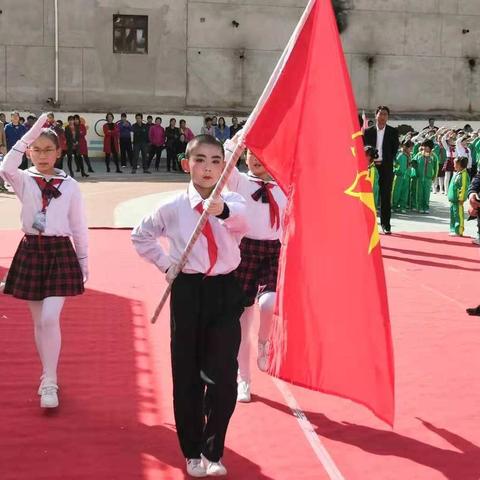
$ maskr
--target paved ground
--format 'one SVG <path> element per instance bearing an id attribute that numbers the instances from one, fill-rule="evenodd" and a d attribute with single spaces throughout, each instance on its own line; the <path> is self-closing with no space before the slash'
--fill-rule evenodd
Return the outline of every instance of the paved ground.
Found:
<path id="1" fill-rule="evenodd" d="M 86 179 L 78 178 L 85 198 L 89 225 L 93 227 L 128 227 L 133 226 L 146 214 L 151 211 L 160 200 L 171 195 L 185 187 L 189 177 L 182 173 L 154 172 L 150 175 L 139 173 L 132 175 L 127 168 L 123 174 L 105 173 L 105 168 L 102 161 L 96 161 L 94 165 L 95 173 Z M 431 194 L 431 210 L 429 215 L 415 213 L 401 214 L 394 215 L 392 222 L 392 232 L 449 232 L 449 203 L 443 194 Z M 8 194 L 0 194 L 0 229 L 19 229 L 20 204 L 14 195 Z M 466 225 L 465 236 L 475 236 L 477 227 L 476 221 L 468 221 Z"/>

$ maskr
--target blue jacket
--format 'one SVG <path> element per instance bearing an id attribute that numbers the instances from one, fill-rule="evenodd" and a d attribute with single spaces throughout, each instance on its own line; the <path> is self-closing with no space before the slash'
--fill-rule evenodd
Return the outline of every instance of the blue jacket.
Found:
<path id="1" fill-rule="evenodd" d="M 118 122 L 120 133 L 120 138 L 131 138 L 130 132 L 132 131 L 132 127 L 130 123 L 130 122 L 127 121 L 127 123 L 125 126 L 122 121 L 120 121 Z"/>
<path id="2" fill-rule="evenodd" d="M 25 134 L 27 130 L 25 126 L 20 124 L 16 125 L 12 123 L 8 123 L 5 127 L 5 132 L 7 148 L 7 151 L 11 149 L 20 138 Z"/>

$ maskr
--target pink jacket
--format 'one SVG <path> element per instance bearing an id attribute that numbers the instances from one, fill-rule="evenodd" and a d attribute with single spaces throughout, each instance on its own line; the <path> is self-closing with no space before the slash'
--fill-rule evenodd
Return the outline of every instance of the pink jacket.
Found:
<path id="1" fill-rule="evenodd" d="M 165 132 L 164 128 L 160 125 L 155 124 L 150 127 L 149 132 L 149 137 L 150 143 L 156 146 L 160 146 L 164 145 L 165 141 Z"/>
<path id="2" fill-rule="evenodd" d="M 194 135 L 190 128 L 186 127 L 184 130 L 180 129 L 180 133 L 185 135 L 185 138 L 187 142 L 188 142 L 194 138 Z"/>

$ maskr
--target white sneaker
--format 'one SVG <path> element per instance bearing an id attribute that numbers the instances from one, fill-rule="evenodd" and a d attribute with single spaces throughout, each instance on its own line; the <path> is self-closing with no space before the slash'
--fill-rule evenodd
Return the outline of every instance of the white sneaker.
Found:
<path id="1" fill-rule="evenodd" d="M 204 464 L 200 458 L 193 458 L 189 459 L 186 459 L 186 467 L 188 475 L 192 477 L 200 478 L 201 477 L 205 477 L 207 474 L 206 468 Z"/>
<path id="2" fill-rule="evenodd" d="M 264 372 L 267 371 L 267 364 L 269 351 L 270 347 L 270 343 L 268 341 L 264 342 L 259 341 L 258 344 L 257 365 L 259 369 L 260 370 Z"/>
<path id="3" fill-rule="evenodd" d="M 41 389 L 41 395 L 40 404 L 41 408 L 54 408 L 58 407 L 59 403 L 57 392 L 59 387 L 55 384 L 50 383 L 42 386 Z"/>
<path id="4" fill-rule="evenodd" d="M 251 401 L 250 386 L 251 385 L 247 382 L 242 380 L 238 382 L 237 391 L 237 402 L 248 403 Z"/>
<path id="5" fill-rule="evenodd" d="M 43 373 L 40 378 L 40 382 L 37 393 L 38 393 L 39 397 L 42 393 L 41 392 L 45 381 L 45 377 Z"/>
<path id="6" fill-rule="evenodd" d="M 227 470 L 226 468 L 222 463 L 220 459 L 218 462 L 212 462 L 202 455 L 202 459 L 204 464 L 206 468 L 206 474 L 209 476 L 223 476 L 227 475 Z"/>

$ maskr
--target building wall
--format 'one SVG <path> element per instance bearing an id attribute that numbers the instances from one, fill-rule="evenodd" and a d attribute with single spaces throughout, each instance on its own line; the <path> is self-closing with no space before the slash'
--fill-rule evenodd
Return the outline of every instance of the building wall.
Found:
<path id="1" fill-rule="evenodd" d="M 246 112 L 254 105 L 308 0 L 106 0 L 58 0 L 59 8 L 60 73 L 59 98 L 62 109 L 83 111 L 138 110 L 166 112 Z M 414 113 L 440 112 L 464 116 L 480 110 L 479 81 L 480 55 L 480 0 L 348 0 L 340 3 L 347 6 L 345 16 L 347 23 L 342 39 L 359 108 L 371 109 L 381 103 L 390 105 L 395 112 Z M 0 108 L 47 109 L 46 99 L 54 96 L 54 0 L 3 0 L 0 7 Z M 113 54 L 112 17 L 114 13 L 149 15 L 149 55 Z"/>

